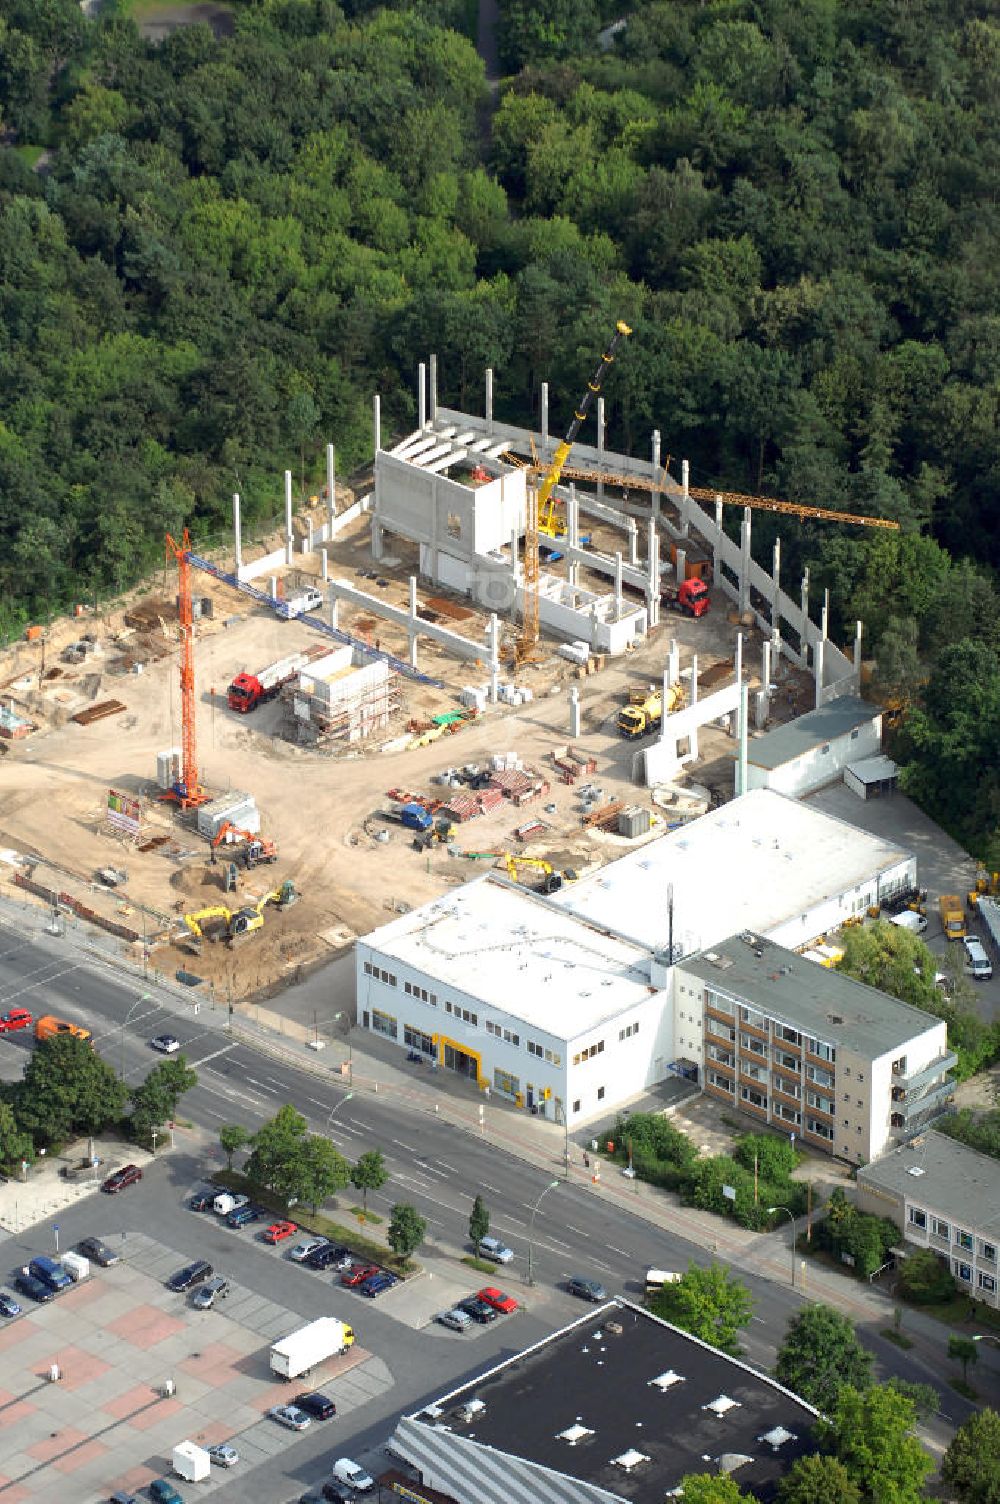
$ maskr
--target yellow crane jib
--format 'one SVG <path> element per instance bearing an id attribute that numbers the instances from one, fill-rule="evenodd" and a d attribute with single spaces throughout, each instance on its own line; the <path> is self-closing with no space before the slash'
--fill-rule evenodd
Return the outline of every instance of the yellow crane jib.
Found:
<path id="1" fill-rule="evenodd" d="M 565 436 L 556 449 L 551 466 L 540 487 L 538 497 L 538 508 L 541 516 L 554 488 L 558 483 L 563 468 L 592 402 L 600 393 L 607 373 L 615 359 L 615 351 L 621 340 L 633 332 L 624 321 L 619 320 L 609 345 L 588 385 Z"/>

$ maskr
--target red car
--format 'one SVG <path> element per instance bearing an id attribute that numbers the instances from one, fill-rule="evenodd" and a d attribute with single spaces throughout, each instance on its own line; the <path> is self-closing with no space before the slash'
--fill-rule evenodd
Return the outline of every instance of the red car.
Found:
<path id="1" fill-rule="evenodd" d="M 262 1241 L 273 1245 L 293 1236 L 299 1231 L 296 1224 L 287 1220 L 279 1220 L 270 1225 L 262 1234 Z"/>
<path id="2" fill-rule="evenodd" d="M 357 1265 L 342 1275 L 341 1281 L 344 1286 L 354 1287 L 360 1285 L 366 1280 L 380 1272 L 379 1266 L 369 1264 L 365 1265 Z"/>
<path id="3" fill-rule="evenodd" d="M 510 1314 L 518 1309 L 518 1302 L 512 1297 L 494 1287 L 487 1287 L 477 1291 L 477 1298 L 497 1311 L 502 1314 Z"/>
<path id="4" fill-rule="evenodd" d="M 0 1016 L 0 1034 L 30 1028 L 33 1022 L 32 1014 L 25 1009 L 15 1008 Z"/>
<path id="5" fill-rule="evenodd" d="M 101 1187 L 102 1191 L 109 1194 L 115 1194 L 127 1187 L 142 1180 L 142 1170 L 133 1164 L 129 1164 L 112 1173 L 103 1183 Z"/>

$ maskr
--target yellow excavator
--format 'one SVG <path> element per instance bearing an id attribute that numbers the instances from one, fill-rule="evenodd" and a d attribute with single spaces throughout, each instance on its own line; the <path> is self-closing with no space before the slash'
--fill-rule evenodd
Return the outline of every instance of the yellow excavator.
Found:
<path id="1" fill-rule="evenodd" d="M 663 710 L 661 689 L 651 685 L 647 689 L 630 692 L 629 703 L 619 711 L 617 724 L 620 735 L 628 739 L 637 739 L 658 730 L 662 724 Z M 684 700 L 684 690 L 678 682 L 669 687 L 666 711 L 670 714 L 681 706 Z"/>
<path id="2" fill-rule="evenodd" d="M 265 894 L 253 904 L 234 911 L 220 905 L 210 906 L 183 916 L 183 920 L 195 945 L 200 947 L 201 941 L 205 938 L 203 926 L 209 920 L 218 918 L 225 920 L 225 939 L 233 946 L 263 928 L 264 910 L 269 903 L 284 909 L 297 902 L 298 894 L 292 881 L 288 879 L 278 887 Z"/>
<path id="3" fill-rule="evenodd" d="M 1000 896 L 1000 873 L 990 871 L 981 865 L 977 871 L 975 887 L 967 892 L 967 904 L 970 909 L 975 909 L 978 905 L 979 899 L 984 896 L 993 897 Z"/>
<path id="4" fill-rule="evenodd" d="M 565 882 L 575 881 L 577 877 L 575 870 L 567 868 L 558 873 L 549 861 L 539 858 L 533 858 L 505 852 L 502 855 L 509 877 L 515 882 L 519 880 L 519 868 L 530 868 L 538 871 L 543 875 L 537 891 L 546 895 L 559 891 Z"/>

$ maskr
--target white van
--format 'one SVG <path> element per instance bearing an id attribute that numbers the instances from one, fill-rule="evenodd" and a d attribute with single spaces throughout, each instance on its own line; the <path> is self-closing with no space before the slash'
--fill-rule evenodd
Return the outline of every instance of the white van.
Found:
<path id="1" fill-rule="evenodd" d="M 646 1271 L 645 1282 L 645 1291 L 647 1298 L 656 1295 L 666 1286 L 681 1281 L 682 1273 L 651 1268 Z"/>
<path id="2" fill-rule="evenodd" d="M 287 616 L 293 618 L 321 608 L 324 603 L 324 597 L 320 590 L 313 588 L 309 588 L 286 600 Z"/>
<path id="3" fill-rule="evenodd" d="M 967 937 L 963 942 L 965 953 L 965 973 L 976 980 L 988 980 L 992 978 L 993 972 L 992 964 L 980 940 L 975 937 Z"/>
<path id="4" fill-rule="evenodd" d="M 914 934 L 924 934 L 928 927 L 928 921 L 926 916 L 914 911 L 906 910 L 889 918 L 891 923 Z"/>

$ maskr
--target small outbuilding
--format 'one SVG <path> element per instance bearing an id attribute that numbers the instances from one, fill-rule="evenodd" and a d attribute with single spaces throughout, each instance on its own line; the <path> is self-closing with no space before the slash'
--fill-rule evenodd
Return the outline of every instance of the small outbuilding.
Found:
<path id="1" fill-rule="evenodd" d="M 882 751 L 882 710 L 856 696 L 841 696 L 794 720 L 750 741 L 748 749 L 748 790 L 767 789 L 796 798 L 842 778 L 847 767 L 875 757 Z"/>
<path id="2" fill-rule="evenodd" d="M 844 784 L 863 801 L 886 796 L 895 792 L 898 782 L 898 767 L 892 759 L 884 755 L 880 755 L 849 764 L 844 770 Z"/>

